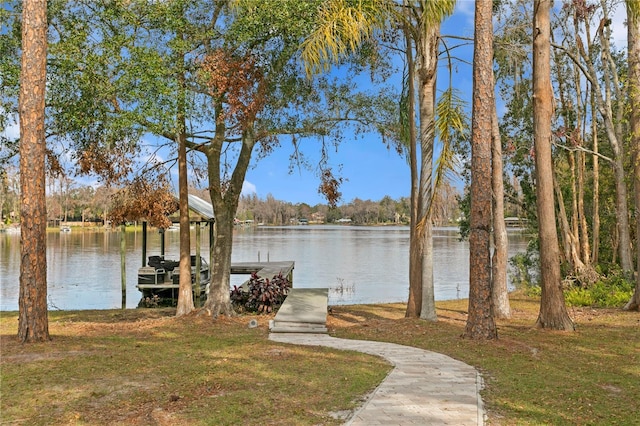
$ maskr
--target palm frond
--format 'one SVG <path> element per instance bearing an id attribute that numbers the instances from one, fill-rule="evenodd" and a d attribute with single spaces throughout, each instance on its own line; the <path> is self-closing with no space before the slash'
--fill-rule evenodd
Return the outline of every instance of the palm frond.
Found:
<path id="1" fill-rule="evenodd" d="M 409 155 L 410 145 L 416 141 L 411 141 L 410 131 L 409 128 L 411 119 L 409 115 L 408 105 L 409 101 L 409 96 L 414 94 L 409 94 L 409 87 L 408 82 L 409 74 L 406 65 L 403 72 L 402 87 L 399 104 L 399 129 L 400 133 L 399 138 L 399 142 L 402 147 L 402 150 L 405 154 L 407 161 L 409 161 Z"/>
<path id="2" fill-rule="evenodd" d="M 628 19 L 633 20 L 640 19 L 640 1 L 636 0 L 626 0 L 628 16 Z"/>
<path id="3" fill-rule="evenodd" d="M 457 0 L 420 0 L 420 7 L 422 11 L 421 19 L 424 26 L 429 26 L 441 23 L 444 18 L 453 14 Z"/>
<path id="4" fill-rule="evenodd" d="M 459 163 L 454 150 L 454 143 L 458 141 L 463 140 L 468 136 L 468 130 L 467 115 L 464 111 L 466 104 L 455 89 L 449 87 L 442 95 L 438 101 L 436 108 L 437 119 L 435 124 L 437 136 L 442 144 L 442 150 L 436 162 L 436 166 L 434 180 L 434 195 L 443 182 L 449 181 L 456 176 Z"/>
<path id="5" fill-rule="evenodd" d="M 393 7 L 393 1 L 387 0 L 362 0 L 355 3 L 345 0 L 326 0 L 322 5 L 319 11 L 318 24 L 313 32 L 301 45 L 301 55 L 308 75 L 328 70 L 332 64 L 337 63 L 348 54 L 357 50 L 376 30 L 385 28 L 388 22 L 389 14 Z"/>

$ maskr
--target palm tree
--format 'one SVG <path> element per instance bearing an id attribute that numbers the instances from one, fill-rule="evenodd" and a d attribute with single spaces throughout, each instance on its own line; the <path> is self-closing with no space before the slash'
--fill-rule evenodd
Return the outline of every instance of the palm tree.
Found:
<path id="1" fill-rule="evenodd" d="M 438 48 L 440 36 L 440 24 L 443 18 L 453 12 L 455 1 L 445 1 L 435 2 L 424 0 L 406 9 L 407 26 L 410 40 L 415 44 L 416 58 L 415 59 L 419 108 L 419 145 L 421 154 L 420 173 L 416 172 L 417 164 L 412 167 L 412 181 L 418 185 L 413 184 L 411 197 L 413 209 L 410 244 L 410 289 L 406 317 L 420 317 L 432 321 L 437 320 L 435 305 L 433 273 L 432 207 L 435 190 L 435 183 L 433 179 L 433 159 L 436 128 L 443 125 L 436 123 L 436 83 L 438 59 Z M 448 146 L 444 147 L 443 158 L 447 158 Z M 416 149 L 415 142 L 411 140 L 410 149 Z M 416 310 L 418 300 L 421 306 Z M 444 162 L 440 162 L 444 166 L 449 166 Z M 442 176 L 442 172 L 435 175 Z"/>
<path id="2" fill-rule="evenodd" d="M 411 64 L 408 81 L 413 88 L 414 74 L 417 81 L 420 124 L 418 141 L 415 136 L 412 100 L 415 95 L 412 89 L 407 95 L 408 105 L 407 123 L 409 127 L 409 153 L 412 185 L 411 198 L 410 257 L 410 285 L 406 316 L 433 320 L 437 319 L 434 300 L 431 208 L 434 193 L 433 150 L 436 132 L 436 83 L 440 22 L 454 11 L 455 0 L 432 1 L 428 0 L 405 0 L 401 6 L 393 0 L 372 0 L 350 3 L 346 0 L 326 0 L 321 7 L 319 23 L 316 29 L 302 45 L 302 56 L 309 75 L 326 69 L 350 52 L 354 51 L 377 30 L 386 29 L 390 24 L 403 29 L 407 40 L 407 63 Z M 418 172 L 416 149 L 421 149 L 421 164 Z M 412 55 L 415 48 L 415 61 Z M 442 165 L 446 166 L 447 162 L 443 160 Z"/>

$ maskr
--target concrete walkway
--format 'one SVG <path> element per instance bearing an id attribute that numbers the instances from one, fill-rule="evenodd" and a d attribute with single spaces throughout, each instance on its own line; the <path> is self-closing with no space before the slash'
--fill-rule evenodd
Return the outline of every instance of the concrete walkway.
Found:
<path id="1" fill-rule="evenodd" d="M 284 302 L 278 311 L 274 319 L 269 326 L 271 333 L 310 333 L 314 334 L 323 333 L 327 333 L 326 323 L 327 319 L 328 295 L 328 288 L 291 288 Z"/>
<path id="2" fill-rule="evenodd" d="M 390 425 L 484 425 L 484 412 L 479 392 L 482 387 L 482 379 L 473 367 L 444 355 L 416 348 L 389 343 L 341 339 L 331 337 L 325 334 L 271 333 L 269 338 L 274 341 L 301 345 L 326 346 L 338 349 L 351 350 L 381 356 L 390 362 L 395 368 L 371 395 L 368 400 L 349 420 L 346 425 L 357 426 Z"/>

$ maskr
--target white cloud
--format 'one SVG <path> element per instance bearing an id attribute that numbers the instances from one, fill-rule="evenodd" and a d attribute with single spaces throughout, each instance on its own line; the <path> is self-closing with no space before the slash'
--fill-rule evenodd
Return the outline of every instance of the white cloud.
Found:
<path id="1" fill-rule="evenodd" d="M 473 37 L 474 33 L 475 5 L 475 1 L 467 0 L 457 1 L 453 15 L 448 19 L 453 19 L 457 23 L 453 24 L 456 30 L 455 34 L 460 36 L 469 37 Z"/>
<path id="2" fill-rule="evenodd" d="M 245 180 L 243 183 L 241 194 L 246 195 L 257 194 L 256 185 L 250 182 Z"/>
<path id="3" fill-rule="evenodd" d="M 459 13 L 471 18 L 473 23 L 473 21 L 475 14 L 475 1 L 467 0 L 461 0 L 456 3 L 455 12 L 453 13 Z"/>

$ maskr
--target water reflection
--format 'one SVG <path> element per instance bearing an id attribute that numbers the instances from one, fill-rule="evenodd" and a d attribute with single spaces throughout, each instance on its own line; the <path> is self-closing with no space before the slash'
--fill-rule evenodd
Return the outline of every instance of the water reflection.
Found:
<path id="1" fill-rule="evenodd" d="M 330 304 L 349 304 L 406 301 L 408 293 L 408 267 L 409 235 L 407 227 L 326 226 L 267 227 L 245 228 L 235 231 L 232 262 L 295 260 L 294 285 L 301 288 L 329 287 Z M 48 288 L 49 309 L 107 309 L 121 307 L 120 261 L 120 235 L 118 231 L 74 231 L 67 233 L 50 232 L 47 236 Z M 459 241 L 456 230 L 451 228 L 439 228 L 434 231 L 434 262 L 435 296 L 437 300 L 468 297 L 468 243 Z M 0 310 L 17 310 L 19 283 L 19 235 L 0 234 Z M 136 307 L 141 295 L 136 288 L 137 271 L 142 262 L 142 236 L 139 232 L 127 232 L 127 308 Z M 166 257 L 178 259 L 179 255 L 179 232 L 166 232 Z M 510 233 L 510 255 L 526 250 L 527 239 L 518 233 Z M 160 238 L 156 231 L 149 231 L 147 255 L 160 254 Z M 202 232 L 203 255 L 208 247 L 208 232 Z M 241 284 L 247 276 L 232 276 L 232 284 Z M 192 252 L 195 252 L 195 237 L 192 235 Z"/>

